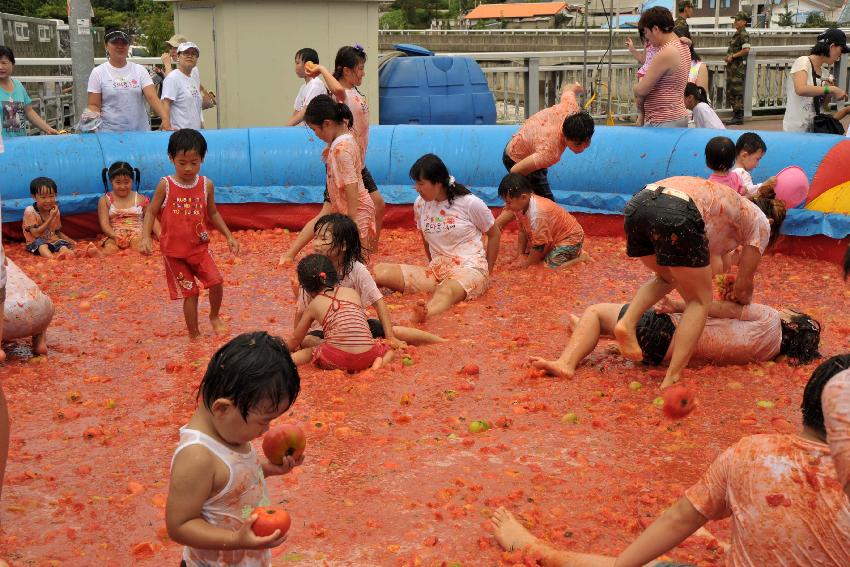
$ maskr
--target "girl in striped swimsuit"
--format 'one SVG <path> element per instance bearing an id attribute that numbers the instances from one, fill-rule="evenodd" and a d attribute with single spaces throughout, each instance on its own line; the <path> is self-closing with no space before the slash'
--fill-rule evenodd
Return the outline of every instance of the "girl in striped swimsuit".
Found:
<path id="1" fill-rule="evenodd" d="M 355 372 L 370 368 L 377 369 L 391 361 L 395 353 L 384 342 L 373 339 L 361 298 L 355 290 L 340 286 L 338 275 L 332 261 L 326 256 L 312 253 L 301 260 L 297 268 L 298 279 L 302 288 L 312 298 L 296 327 L 293 335 L 288 342 L 295 364 L 301 365 L 312 361 L 318 367 L 327 370 L 338 369 Z M 324 342 L 315 347 L 298 349 L 314 321 L 320 323 L 324 331 Z"/>

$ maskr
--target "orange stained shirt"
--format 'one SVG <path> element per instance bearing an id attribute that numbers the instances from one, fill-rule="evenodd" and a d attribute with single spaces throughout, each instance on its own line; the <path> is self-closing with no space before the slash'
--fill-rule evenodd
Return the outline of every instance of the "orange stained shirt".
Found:
<path id="1" fill-rule="evenodd" d="M 515 162 L 519 162 L 529 156 L 534 156 L 535 170 L 551 167 L 558 162 L 566 148 L 566 140 L 562 131 L 564 119 L 580 111 L 574 92 L 565 90 L 562 94 L 560 103 L 540 111 L 528 118 L 510 140 L 506 149 L 508 156 Z"/>
<path id="2" fill-rule="evenodd" d="M 751 201 L 727 186 L 696 177 L 677 176 L 658 181 L 656 185 L 676 189 L 688 195 L 693 201 L 700 213 L 705 224 L 705 231 L 709 244 L 709 249 L 712 254 L 726 254 L 741 245 L 755 246 L 763 255 L 770 237 L 770 223 L 762 211 Z"/>
<path id="3" fill-rule="evenodd" d="M 365 165 L 365 157 L 368 146 L 369 136 L 369 108 L 365 98 L 356 88 L 346 89 L 346 95 L 343 101 L 351 110 L 353 118 L 353 124 L 351 128 L 351 132 L 361 151 L 361 162 Z"/>
<path id="4" fill-rule="evenodd" d="M 850 370 L 846 370 L 832 377 L 825 387 L 822 394 L 822 405 L 829 446 L 835 466 L 838 480 L 842 486 L 847 486 L 850 481 Z"/>
<path id="5" fill-rule="evenodd" d="M 516 217 L 521 230 L 528 235 L 529 245 L 533 247 L 544 246 L 547 252 L 556 246 L 575 246 L 584 240 L 584 230 L 573 215 L 551 200 L 537 195 L 532 195 L 526 212 L 517 212 Z"/>
<path id="6" fill-rule="evenodd" d="M 357 224 L 362 243 L 368 247 L 373 239 L 376 232 L 375 215 L 375 205 L 364 185 L 361 173 L 363 166 L 360 147 L 351 134 L 345 134 L 336 138 L 323 152 L 323 158 L 327 167 L 327 187 L 331 205 L 336 212 L 350 216 Z M 349 211 L 345 187 L 352 184 L 356 184 L 358 193 L 358 205 L 356 211 Z"/>
<path id="7" fill-rule="evenodd" d="M 22 222 L 22 226 L 26 244 L 28 244 L 36 240 L 36 236 L 31 233 L 28 229 L 40 226 L 47 218 L 46 213 L 44 220 L 37 209 L 35 204 L 25 207 Z M 58 239 L 57 231 L 61 231 L 61 218 L 57 205 L 57 215 L 49 224 L 45 231 L 38 237 L 47 242 L 53 242 Z"/>
<path id="8" fill-rule="evenodd" d="M 850 504 L 835 477 L 835 469 L 828 445 L 807 440 L 797 435 L 770 434 L 745 437 L 722 453 L 713 463 L 700 481 L 686 491 L 685 496 L 700 513 L 711 521 L 732 516 L 732 544 L 725 564 L 730 567 L 806 566 L 811 567 L 850 566 Z"/>

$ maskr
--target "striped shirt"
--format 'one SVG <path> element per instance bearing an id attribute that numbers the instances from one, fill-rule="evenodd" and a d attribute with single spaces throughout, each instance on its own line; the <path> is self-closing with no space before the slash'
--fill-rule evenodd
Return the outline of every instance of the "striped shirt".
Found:
<path id="1" fill-rule="evenodd" d="M 324 338 L 325 342 L 347 352 L 357 353 L 369 350 L 375 343 L 367 319 L 365 310 L 362 306 L 350 301 L 339 299 L 335 296 L 340 288 L 335 288 L 333 297 L 326 294 L 320 294 L 331 300 L 321 325 L 324 331 Z"/>
<path id="2" fill-rule="evenodd" d="M 656 124 L 678 120 L 687 117 L 688 112 L 684 104 L 684 89 L 687 84 L 691 65 L 690 50 L 688 46 L 684 44 L 676 37 L 661 48 L 678 50 L 679 64 L 675 70 L 669 71 L 662 76 L 653 87 L 650 93 L 646 95 L 644 102 L 645 119 L 647 123 Z"/>

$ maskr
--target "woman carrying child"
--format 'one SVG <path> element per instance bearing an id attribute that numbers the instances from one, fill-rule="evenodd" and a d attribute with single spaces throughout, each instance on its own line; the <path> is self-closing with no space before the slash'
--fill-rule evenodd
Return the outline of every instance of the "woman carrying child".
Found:
<path id="1" fill-rule="evenodd" d="M 322 155 L 327 174 L 326 185 L 327 197 L 317 218 L 335 212 L 344 214 L 352 218 L 357 225 L 362 245 L 367 254 L 372 251 L 376 238 L 376 213 L 375 204 L 365 186 L 362 172 L 364 168 L 362 151 L 350 130 L 354 120 L 351 110 L 346 104 L 335 102 L 329 95 L 318 95 L 307 106 L 304 121 L 317 137 L 328 144 Z M 311 220 L 302 230 L 294 242 L 280 260 L 280 264 L 291 262 L 304 246 L 314 237 L 315 220 Z"/>
<path id="2" fill-rule="evenodd" d="M 126 162 L 115 162 L 108 168 L 104 168 L 102 172 L 105 193 L 100 199 L 98 205 L 98 217 L 101 230 L 105 236 L 97 246 L 91 246 L 87 252 L 89 256 L 107 256 L 126 249 L 132 249 L 138 252 L 141 239 L 145 211 L 150 199 L 134 190 L 134 181 L 137 188 L 140 183 L 140 171 Z M 155 220 L 153 231 L 158 239 L 160 230 L 158 220 Z M 112 191 L 108 191 L 111 183 Z"/>
<path id="3" fill-rule="evenodd" d="M 420 232 L 429 263 L 427 267 L 415 265 L 382 263 L 375 266 L 375 280 L 377 284 L 404 293 L 433 293 L 427 304 L 423 301 L 418 302 L 414 312 L 414 321 L 423 322 L 429 317 L 444 312 L 460 301 L 476 298 L 485 292 L 499 252 L 500 231 L 491 212 L 484 202 L 451 176 L 442 160 L 434 154 L 426 154 L 417 160 L 409 170 L 419 196 L 413 206 L 416 227 Z M 484 234 L 487 238 L 486 250 L 483 240 Z"/>
<path id="4" fill-rule="evenodd" d="M 425 331 L 410 327 L 394 326 L 382 294 L 364 262 L 360 240 L 356 226 L 350 218 L 337 212 L 319 218 L 315 224 L 314 252 L 327 256 L 334 265 L 341 286 L 353 289 L 359 294 L 363 308 L 374 307 L 378 319 L 367 319 L 373 338 L 378 339 L 384 338 L 392 348 L 404 347 L 404 343 L 417 345 L 441 342 L 445 340 Z M 293 322 L 297 325 L 307 308 L 312 298 L 304 289 L 298 287 L 297 294 L 296 315 Z M 314 322 L 301 346 L 317 346 L 324 338 L 324 333 L 319 322 Z"/>
<path id="5" fill-rule="evenodd" d="M 288 345 L 293 354 L 293 360 L 298 366 L 312 361 L 320 368 L 328 370 L 337 369 L 355 372 L 371 368 L 376 369 L 392 360 L 394 352 L 386 343 L 374 340 L 360 296 L 355 290 L 341 286 L 335 267 L 329 258 L 320 254 L 310 254 L 299 262 L 297 269 L 299 284 L 312 298 L 298 323 Z M 322 325 L 324 342 L 317 346 L 298 349 L 314 321 Z"/>

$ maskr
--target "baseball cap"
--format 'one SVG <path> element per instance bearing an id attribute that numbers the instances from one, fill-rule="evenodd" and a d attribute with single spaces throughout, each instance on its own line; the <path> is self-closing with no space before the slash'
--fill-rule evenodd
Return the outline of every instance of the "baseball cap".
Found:
<path id="1" fill-rule="evenodd" d="M 119 30 L 113 30 L 105 34 L 105 42 L 109 43 L 117 41 L 122 41 L 127 43 L 131 43 L 129 36 L 124 30 L 117 29 Z"/>
<path id="2" fill-rule="evenodd" d="M 175 48 L 179 47 L 180 44 L 189 42 L 189 39 L 185 36 L 181 34 L 175 34 L 165 42 L 167 44 Z"/>
<path id="3" fill-rule="evenodd" d="M 734 21 L 735 20 L 742 20 L 748 23 L 752 22 L 751 21 L 751 15 L 744 11 L 739 11 L 736 15 L 732 17 Z"/>
<path id="4" fill-rule="evenodd" d="M 200 53 L 200 50 L 196 44 L 191 42 L 182 42 L 177 48 L 177 52 L 178 54 L 186 51 L 190 49 L 194 49 Z"/>
<path id="5" fill-rule="evenodd" d="M 817 38 L 817 42 L 820 43 L 835 44 L 841 46 L 843 53 L 850 53 L 850 47 L 848 47 L 846 35 L 843 31 L 837 28 L 830 28 L 821 33 Z"/>

